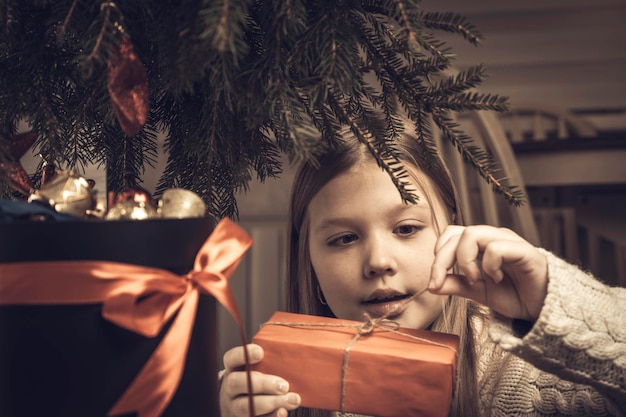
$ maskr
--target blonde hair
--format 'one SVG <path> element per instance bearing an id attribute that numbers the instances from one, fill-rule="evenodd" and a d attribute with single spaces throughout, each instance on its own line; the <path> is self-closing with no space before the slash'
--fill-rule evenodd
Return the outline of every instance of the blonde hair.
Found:
<path id="1" fill-rule="evenodd" d="M 303 163 L 297 172 L 293 183 L 290 208 L 287 292 L 287 310 L 291 312 L 329 317 L 334 317 L 333 313 L 317 296 L 318 283 L 310 259 L 308 245 L 309 224 L 308 213 L 309 202 L 327 182 L 358 163 L 372 157 L 367 148 L 352 135 L 344 132 L 342 146 L 330 149 L 319 158 L 317 164 Z M 476 304 L 464 298 L 450 296 L 444 302 L 442 314 L 431 324 L 430 330 L 457 334 L 460 339 L 460 347 L 457 358 L 457 376 L 449 416 L 479 416 L 477 381 L 476 339 L 472 325 L 473 318 L 479 317 L 483 314 Z M 449 223 L 463 224 L 462 214 L 459 209 L 457 192 L 448 169 L 440 158 L 430 154 L 428 158 L 424 156 L 427 151 L 406 129 L 395 144 L 403 162 L 414 180 L 429 201 L 433 216 L 437 216 L 432 203 L 435 199 L 443 206 Z M 328 411 L 300 408 L 290 413 L 290 416 L 305 417 L 326 417 L 331 415 Z M 435 191 L 432 196 L 429 190 Z"/>

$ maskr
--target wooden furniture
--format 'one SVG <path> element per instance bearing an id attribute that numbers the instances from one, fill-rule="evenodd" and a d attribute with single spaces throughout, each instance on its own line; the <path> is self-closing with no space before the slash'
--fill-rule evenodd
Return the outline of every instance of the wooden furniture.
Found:
<path id="1" fill-rule="evenodd" d="M 598 138 L 598 130 L 589 122 L 577 117 L 566 111 L 536 104 L 516 104 L 509 112 L 499 115 L 498 119 L 506 132 L 510 142 L 514 144 L 525 142 L 534 142 L 545 141 L 552 137 L 560 140 L 567 140 L 573 137 L 582 138 Z"/>
<path id="2" fill-rule="evenodd" d="M 568 201 L 553 201 L 551 206 L 534 206 L 533 211 L 542 245 L 568 260 L 590 270 L 594 275 L 610 284 L 626 286 L 626 220 L 623 207 L 626 202 L 626 195 L 619 195 L 620 188 L 612 195 L 596 197 L 594 189 L 626 185 L 626 133 L 600 131 L 592 123 L 567 111 L 534 104 L 522 104 L 514 107 L 510 112 L 501 114 L 498 118 L 510 141 L 527 187 L 537 190 L 552 190 L 557 194 L 567 194 L 564 190 L 585 189 L 576 193 L 584 195 L 577 201 L 570 197 Z"/>
<path id="3" fill-rule="evenodd" d="M 498 117 L 513 147 L 520 170 L 527 186 L 562 186 L 615 184 L 626 183 L 626 134 L 622 137 L 615 134 L 602 133 L 589 122 L 569 112 L 540 105 L 523 104 L 512 108 L 510 112 L 502 114 Z"/>
<path id="4" fill-rule="evenodd" d="M 529 200 L 519 208 L 507 202 L 503 196 L 494 193 L 491 186 L 480 177 L 473 167 L 466 163 L 456 149 L 446 140 L 438 137 L 439 147 L 446 162 L 452 171 L 461 199 L 462 208 L 468 224 L 487 224 L 511 228 L 535 245 L 540 245 L 539 235 Z M 498 173 L 498 178 L 508 178 L 508 184 L 517 186 L 521 190 L 525 190 L 525 182 L 506 134 L 496 114 L 492 112 L 479 111 L 466 114 L 458 118 L 461 129 L 474 139 L 475 143 L 490 153 L 502 170 Z"/>

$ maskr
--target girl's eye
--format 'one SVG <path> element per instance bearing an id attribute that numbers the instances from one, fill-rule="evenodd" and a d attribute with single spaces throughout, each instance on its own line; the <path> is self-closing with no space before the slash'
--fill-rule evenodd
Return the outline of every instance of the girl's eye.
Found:
<path id="1" fill-rule="evenodd" d="M 354 234 L 346 234 L 341 236 L 340 236 L 329 241 L 328 244 L 330 246 L 343 246 L 348 244 L 356 240 L 357 240 L 357 236 Z"/>
<path id="2" fill-rule="evenodd" d="M 395 228 L 394 232 L 398 234 L 399 235 L 406 236 L 410 236 L 416 233 L 423 228 L 421 226 L 413 225 L 402 225 Z"/>

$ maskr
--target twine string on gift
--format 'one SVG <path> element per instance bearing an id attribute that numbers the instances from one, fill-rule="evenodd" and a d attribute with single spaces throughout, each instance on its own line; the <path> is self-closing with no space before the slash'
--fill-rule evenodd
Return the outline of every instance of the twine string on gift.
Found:
<path id="1" fill-rule="evenodd" d="M 452 351 L 456 354 L 456 349 L 448 345 L 428 339 L 402 332 L 398 323 L 392 320 L 388 319 L 388 317 L 423 293 L 428 289 L 424 289 L 406 300 L 396 309 L 376 318 L 372 318 L 368 313 L 363 313 L 364 321 L 357 324 L 349 323 L 306 322 L 269 321 L 262 324 L 262 326 L 269 325 L 273 325 L 291 327 L 307 327 L 354 328 L 356 331 L 354 335 L 344 348 L 343 361 L 341 375 L 341 384 L 340 411 L 341 414 L 345 413 L 345 407 L 347 384 L 347 378 L 349 363 L 350 351 L 360 338 L 372 334 L 376 330 L 388 332 L 396 334 L 408 339 L 448 349 Z"/>
<path id="2" fill-rule="evenodd" d="M 133 381 L 109 412 L 109 416 L 137 412 L 138 417 L 157 417 L 161 415 L 174 395 L 181 380 L 196 313 L 200 292 L 210 294 L 227 309 L 237 323 L 244 348 L 247 343 L 236 301 L 227 281 L 252 243 L 251 238 L 233 222 L 225 218 L 215 228 L 196 256 L 193 270 L 183 277 L 161 269 L 104 261 L 49 261 L 0 264 L 0 305 L 39 305 L 103 303 L 102 314 L 104 318 L 122 327 L 148 337 L 156 337 L 170 319 L 175 318 L 155 350 Z M 245 347 L 246 372 L 249 394 L 253 393 L 248 352 Z M 248 395 L 250 416 L 254 416 L 253 395 Z"/>
<path id="3" fill-rule="evenodd" d="M 340 411 L 343 415 L 345 411 L 345 402 L 347 385 L 346 382 L 348 371 L 349 356 L 352 346 L 364 335 L 369 335 L 378 327 L 385 329 L 392 323 L 392 325 L 396 325 L 396 329 L 400 327 L 395 322 L 389 321 L 383 318 L 372 319 L 370 315 L 366 313 L 364 313 L 365 322 L 357 328 L 357 332 L 344 348 L 341 382 L 341 396 Z M 395 329 L 389 329 L 389 331 L 395 332 Z"/>

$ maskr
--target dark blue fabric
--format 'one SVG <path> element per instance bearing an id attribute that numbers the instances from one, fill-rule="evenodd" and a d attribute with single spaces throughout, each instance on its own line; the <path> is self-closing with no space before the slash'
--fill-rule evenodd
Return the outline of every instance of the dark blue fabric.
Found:
<path id="1" fill-rule="evenodd" d="M 6 223 L 16 221 L 32 220 L 36 218 L 40 221 L 54 221 L 58 222 L 71 221 L 84 221 L 84 219 L 71 215 L 63 213 L 59 213 L 50 207 L 37 203 L 30 203 L 22 201 L 18 201 L 5 199 L 0 199 L 0 223 Z"/>

